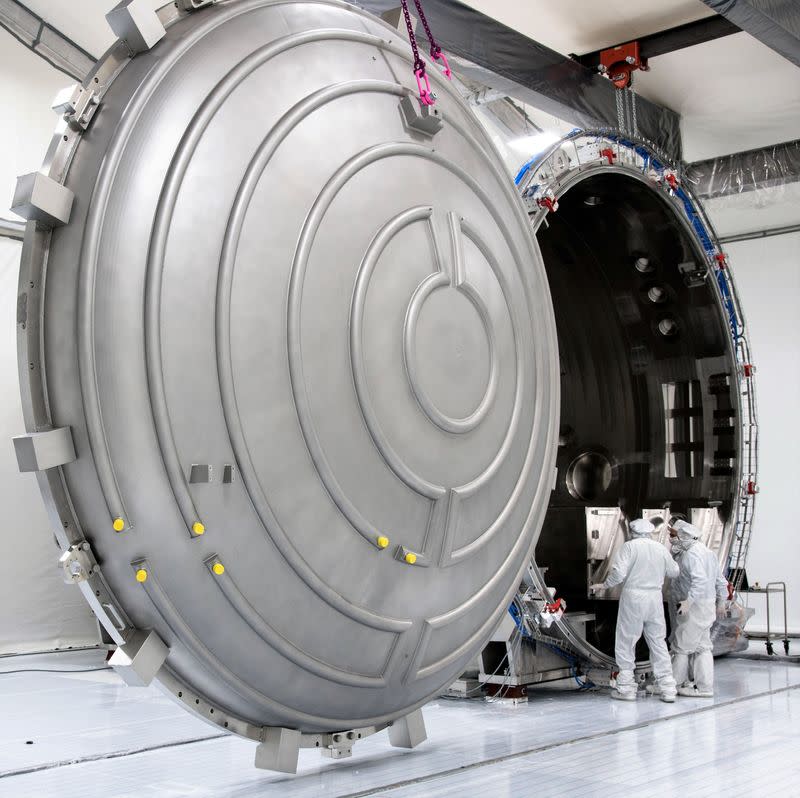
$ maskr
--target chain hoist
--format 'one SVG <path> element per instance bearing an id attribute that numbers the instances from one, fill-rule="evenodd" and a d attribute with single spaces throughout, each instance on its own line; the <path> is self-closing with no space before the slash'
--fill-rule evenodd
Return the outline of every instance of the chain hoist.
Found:
<path id="1" fill-rule="evenodd" d="M 401 0 L 401 6 L 414 58 L 413 68 L 417 82 L 421 104 L 431 106 L 435 104 L 436 97 L 431 88 L 425 64 L 420 55 L 408 6 L 408 0 Z M 430 45 L 430 54 L 432 59 L 442 65 L 444 74 L 447 79 L 451 79 L 452 74 L 446 57 L 440 46 L 437 44 L 423 10 L 421 0 L 413 0 L 420 20 L 423 26 Z"/>

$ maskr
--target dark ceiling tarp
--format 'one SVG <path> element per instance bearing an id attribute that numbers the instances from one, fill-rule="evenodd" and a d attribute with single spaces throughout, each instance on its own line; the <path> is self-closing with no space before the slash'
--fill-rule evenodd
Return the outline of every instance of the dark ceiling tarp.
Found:
<path id="1" fill-rule="evenodd" d="M 589 129 L 618 127 L 615 90 L 611 82 L 573 60 L 554 51 L 456 0 L 424 0 L 424 9 L 434 36 L 446 52 L 454 54 L 476 65 L 476 69 L 458 68 L 468 77 L 553 114 L 572 124 Z M 679 115 L 638 96 L 637 101 L 638 133 L 673 160 L 679 160 L 681 155 Z M 356 0 L 356 4 L 376 14 L 396 9 L 399 4 L 398 0 Z"/>
<path id="2" fill-rule="evenodd" d="M 739 27 L 796 65 L 800 67 L 800 0 L 702 0 L 705 4 L 734 23 Z"/>

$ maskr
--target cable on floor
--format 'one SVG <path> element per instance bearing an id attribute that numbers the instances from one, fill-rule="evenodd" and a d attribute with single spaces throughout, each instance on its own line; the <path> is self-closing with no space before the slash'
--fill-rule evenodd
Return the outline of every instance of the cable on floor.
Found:
<path id="1" fill-rule="evenodd" d="M 93 672 L 113 670 L 113 668 L 106 666 L 99 667 L 82 669 L 52 669 L 32 668 L 18 669 L 7 671 L 0 671 L 0 676 L 23 673 L 64 673 L 68 674 L 81 673 L 88 673 Z"/>

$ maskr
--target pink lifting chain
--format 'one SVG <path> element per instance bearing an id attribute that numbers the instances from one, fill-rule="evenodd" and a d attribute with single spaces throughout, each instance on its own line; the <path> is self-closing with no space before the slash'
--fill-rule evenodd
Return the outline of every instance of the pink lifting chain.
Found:
<path id="1" fill-rule="evenodd" d="M 408 7 L 408 0 L 401 0 L 402 9 L 414 57 L 414 72 L 419 90 L 420 102 L 424 105 L 431 106 L 435 104 L 436 98 L 431 89 L 424 62 L 420 56 Z M 420 0 L 414 0 L 416 10 L 425 30 L 427 38 L 431 45 L 430 54 L 433 60 L 442 63 L 444 75 L 450 80 L 452 74 L 446 57 L 441 48 L 436 42 L 426 18 Z"/>

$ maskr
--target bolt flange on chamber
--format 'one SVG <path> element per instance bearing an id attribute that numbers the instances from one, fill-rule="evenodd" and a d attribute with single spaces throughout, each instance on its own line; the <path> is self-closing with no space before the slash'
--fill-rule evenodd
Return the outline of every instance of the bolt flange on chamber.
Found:
<path id="1" fill-rule="evenodd" d="M 716 552 L 724 571 L 736 582 L 747 553 L 754 502 L 757 434 L 753 372 L 743 318 L 727 260 L 699 203 L 674 169 L 645 143 L 619 133 L 575 132 L 523 167 L 516 180 L 528 209 L 546 269 L 556 318 L 561 370 L 561 392 L 558 475 L 530 572 L 528 600 L 552 644 L 556 634 L 564 652 L 592 665 L 612 668 L 618 589 L 594 596 L 588 587 L 605 579 L 617 547 L 625 540 L 625 521 L 644 516 L 654 520 L 661 541 L 668 544 L 666 522 L 671 514 L 682 514 L 703 530 L 705 543 Z M 745 619 L 736 617 L 717 628 L 720 653 L 734 645 Z M 568 614 L 552 618 L 544 608 L 554 593 L 567 602 Z M 649 656 L 643 641 L 637 655 L 644 664 Z"/>
<path id="2" fill-rule="evenodd" d="M 257 765 L 293 771 L 299 747 L 316 747 L 335 757 L 348 755 L 354 741 L 389 725 L 393 744 L 411 747 L 425 737 L 418 708 L 448 684 L 485 643 L 513 597 L 534 546 L 553 483 L 559 398 L 556 331 L 546 274 L 518 196 L 486 134 L 434 64 L 428 68 L 439 97 L 435 109 L 419 109 L 409 47 L 384 23 L 337 0 L 179 2 L 154 13 L 147 2 L 128 0 L 108 15 L 120 38 L 84 83 L 57 99 L 58 129 L 42 171 L 21 178 L 13 206 L 28 218 L 20 277 L 19 353 L 27 433 L 15 440 L 22 470 L 36 471 L 61 546 L 65 578 L 79 586 L 117 649 L 111 661 L 131 684 L 156 681 L 185 707 L 211 723 L 259 742 Z"/>

